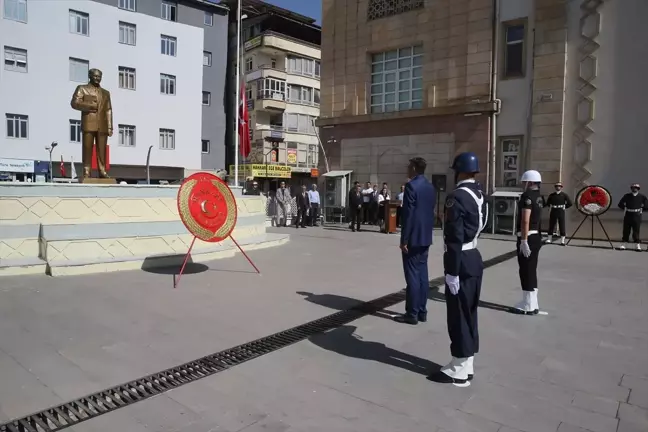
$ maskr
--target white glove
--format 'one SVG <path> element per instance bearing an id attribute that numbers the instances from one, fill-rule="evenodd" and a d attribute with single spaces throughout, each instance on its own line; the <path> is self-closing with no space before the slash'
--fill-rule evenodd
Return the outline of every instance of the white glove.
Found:
<path id="1" fill-rule="evenodd" d="M 460 289 L 460 285 L 459 278 L 458 276 L 453 276 L 449 274 L 445 276 L 445 281 L 450 291 L 453 295 L 457 295 Z"/>
<path id="2" fill-rule="evenodd" d="M 526 240 L 521 240 L 520 249 L 520 253 L 526 258 L 528 258 L 531 254 L 531 250 L 528 244 L 528 241 Z"/>

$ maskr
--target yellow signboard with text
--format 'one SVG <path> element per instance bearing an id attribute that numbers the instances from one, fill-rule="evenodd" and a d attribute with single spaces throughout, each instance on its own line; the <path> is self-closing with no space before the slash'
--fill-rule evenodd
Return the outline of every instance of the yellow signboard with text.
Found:
<path id="1" fill-rule="evenodd" d="M 239 165 L 239 176 L 243 176 L 275 178 L 291 178 L 292 171 L 290 166 L 277 165 L 273 164 L 245 164 L 243 165 Z M 229 175 L 234 175 L 235 169 L 235 165 L 230 165 L 229 170 Z"/>

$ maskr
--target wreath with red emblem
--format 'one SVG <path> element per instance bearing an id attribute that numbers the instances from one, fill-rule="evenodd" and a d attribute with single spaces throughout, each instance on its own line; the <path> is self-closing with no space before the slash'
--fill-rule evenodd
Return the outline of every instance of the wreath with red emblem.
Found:
<path id="1" fill-rule="evenodd" d="M 585 187 L 578 192 L 576 199 L 576 204 L 578 211 L 587 216 L 599 216 L 606 212 L 610 208 L 612 201 L 611 195 L 607 189 L 601 186 L 594 185 Z"/>

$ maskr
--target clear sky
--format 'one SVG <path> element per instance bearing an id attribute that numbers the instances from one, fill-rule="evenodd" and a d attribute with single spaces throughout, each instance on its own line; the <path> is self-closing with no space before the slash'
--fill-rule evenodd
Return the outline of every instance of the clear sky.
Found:
<path id="1" fill-rule="evenodd" d="M 317 25 L 321 25 L 321 12 L 322 8 L 321 4 L 321 0 L 265 0 L 266 2 L 295 12 L 307 16 L 317 19 Z"/>

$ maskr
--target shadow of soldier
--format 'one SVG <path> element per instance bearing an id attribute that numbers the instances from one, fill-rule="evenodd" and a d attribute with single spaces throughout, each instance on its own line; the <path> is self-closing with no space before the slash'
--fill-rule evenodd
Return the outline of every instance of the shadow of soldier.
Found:
<path id="1" fill-rule="evenodd" d="M 360 309 L 365 302 L 348 297 L 332 294 L 317 294 L 301 291 L 295 292 L 304 297 L 305 300 L 315 304 L 339 311 L 343 311 L 353 309 Z M 370 315 L 390 320 L 395 316 L 400 314 L 387 310 L 381 310 L 370 313 Z"/>
<path id="2" fill-rule="evenodd" d="M 479 307 L 499 311 L 512 313 L 516 314 L 515 309 L 509 306 L 499 304 L 480 300 L 479 303 Z M 437 302 L 441 302 L 445 303 L 445 294 L 440 291 L 440 287 L 434 287 L 429 290 L 428 299 Z"/>
<path id="3" fill-rule="evenodd" d="M 377 362 L 396 367 L 423 375 L 427 375 L 440 369 L 441 366 L 431 361 L 414 356 L 388 347 L 384 344 L 379 342 L 367 341 L 355 333 L 357 326 L 346 325 L 325 333 L 316 335 L 309 338 L 309 342 L 323 349 L 348 357 Z"/>

